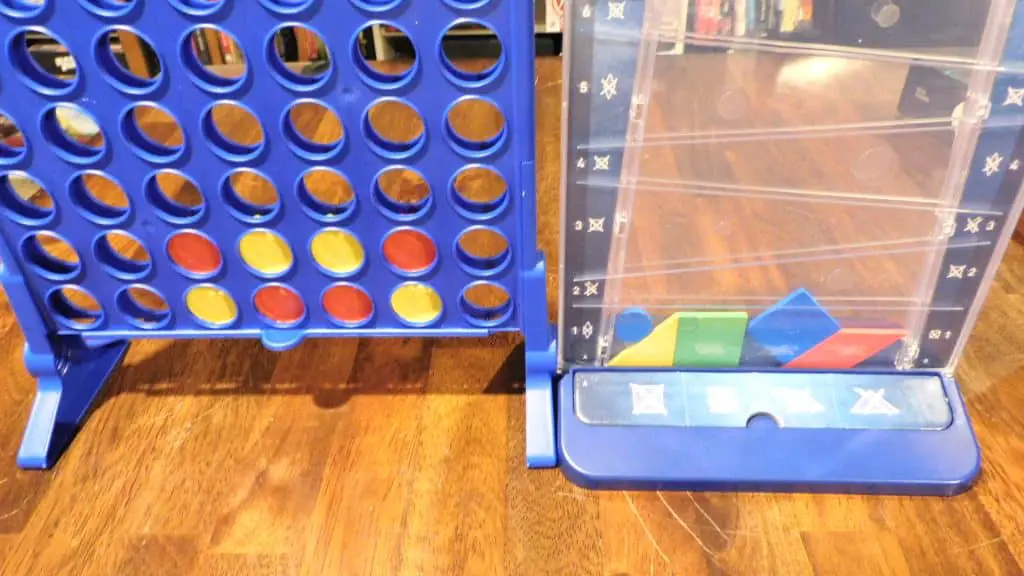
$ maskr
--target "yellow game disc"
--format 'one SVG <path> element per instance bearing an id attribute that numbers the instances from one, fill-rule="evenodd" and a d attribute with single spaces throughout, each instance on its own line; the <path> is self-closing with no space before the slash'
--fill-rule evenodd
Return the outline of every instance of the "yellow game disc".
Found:
<path id="1" fill-rule="evenodd" d="M 192 314 L 201 321 L 214 326 L 223 326 L 232 323 L 238 315 L 238 308 L 232 297 L 225 291 L 218 287 L 209 285 L 200 285 L 189 290 L 186 296 L 186 304 Z"/>
<path id="2" fill-rule="evenodd" d="M 340 275 L 352 274 L 361 268 L 365 259 L 365 253 L 363 247 L 357 238 L 348 232 L 338 229 L 323 229 L 313 238 L 310 249 L 314 260 L 323 268 L 330 273 Z"/>
<path id="3" fill-rule="evenodd" d="M 274 276 L 283 274 L 291 268 L 293 261 L 292 251 L 285 240 L 275 233 L 267 230 L 252 230 L 244 235 L 239 243 L 239 251 L 241 258 L 252 268 L 263 275 Z"/>
<path id="4" fill-rule="evenodd" d="M 413 282 L 404 284 L 397 288 L 391 295 L 391 305 L 396 314 L 404 321 L 411 324 L 420 325 L 428 324 L 436 320 L 441 314 L 443 307 L 442 301 L 436 291 L 428 285 Z"/>

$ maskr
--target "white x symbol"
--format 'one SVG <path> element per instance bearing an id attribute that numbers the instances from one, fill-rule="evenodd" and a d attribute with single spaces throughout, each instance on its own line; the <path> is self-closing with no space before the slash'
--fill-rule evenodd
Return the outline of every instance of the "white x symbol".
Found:
<path id="1" fill-rule="evenodd" d="M 1019 107 L 1024 107 L 1024 88 L 1020 88 L 1008 87 L 1007 96 L 1003 104 L 1003 106 L 1015 105 Z"/>
<path id="2" fill-rule="evenodd" d="M 608 6 L 609 9 L 608 20 L 615 19 L 621 20 L 624 19 L 624 14 L 626 5 L 626 1 L 624 0 L 619 2 L 615 2 L 609 1 Z"/>
<path id="3" fill-rule="evenodd" d="M 608 171 L 610 168 L 610 163 L 611 155 L 597 156 L 596 155 L 593 157 L 594 163 L 594 171 Z"/>
<path id="4" fill-rule="evenodd" d="M 984 170 L 983 170 L 986 176 L 991 176 L 1001 170 L 1001 165 L 1004 159 L 998 152 L 991 155 L 986 158 L 986 164 Z"/>
<path id="5" fill-rule="evenodd" d="M 964 231 L 970 233 L 975 234 L 980 232 L 980 226 L 983 220 L 983 217 L 976 217 L 968 218 Z"/>
<path id="6" fill-rule="evenodd" d="M 947 278 L 956 278 L 963 279 L 966 269 L 966 265 L 962 265 L 958 266 L 954 265 L 951 265 L 948 273 Z"/>
<path id="7" fill-rule="evenodd" d="M 602 87 L 600 95 L 604 97 L 608 100 L 610 100 L 617 95 L 617 86 L 618 78 L 611 74 L 608 74 L 607 76 L 601 79 Z"/>
<path id="8" fill-rule="evenodd" d="M 586 281 L 585 286 L 584 296 L 590 296 L 598 294 L 599 284 L 598 282 Z"/>

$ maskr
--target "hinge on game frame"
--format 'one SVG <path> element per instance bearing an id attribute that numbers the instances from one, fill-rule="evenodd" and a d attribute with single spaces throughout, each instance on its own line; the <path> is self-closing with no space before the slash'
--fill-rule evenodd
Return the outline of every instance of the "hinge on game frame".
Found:
<path id="1" fill-rule="evenodd" d="M 896 368 L 903 370 L 909 370 L 914 368 L 916 364 L 916 361 L 920 353 L 920 349 L 916 342 L 917 341 L 908 341 L 900 352 L 896 358 Z"/>
<path id="2" fill-rule="evenodd" d="M 622 235 L 625 231 L 625 226 L 629 221 L 629 216 L 628 212 L 624 210 L 621 210 L 616 212 L 614 219 L 614 223 L 613 230 L 615 235 Z"/>
<path id="3" fill-rule="evenodd" d="M 957 213 L 952 211 L 943 214 L 941 222 L 941 235 L 940 239 L 945 240 L 953 237 L 957 230 Z"/>
<path id="4" fill-rule="evenodd" d="M 598 339 L 596 350 L 597 362 L 599 365 L 603 365 L 607 363 L 611 347 L 611 338 L 606 335 L 601 335 Z"/>

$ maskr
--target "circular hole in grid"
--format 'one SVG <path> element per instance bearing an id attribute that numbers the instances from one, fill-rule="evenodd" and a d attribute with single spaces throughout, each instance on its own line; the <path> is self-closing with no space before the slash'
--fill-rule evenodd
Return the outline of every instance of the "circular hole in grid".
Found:
<path id="1" fill-rule="evenodd" d="M 401 220 L 413 219 L 426 213 L 430 206 L 431 200 L 431 188 L 421 173 L 410 168 L 397 166 L 383 170 L 376 178 L 374 184 L 374 198 L 386 214 Z"/>
<path id="2" fill-rule="evenodd" d="M 492 326 L 504 323 L 512 314 L 512 300 L 507 291 L 500 285 L 489 282 L 477 282 L 468 286 L 461 294 L 459 300 L 459 306 L 468 321 L 473 324 L 484 326 Z"/>
<path id="3" fill-rule="evenodd" d="M 441 37 L 440 59 L 444 70 L 450 78 L 458 84 L 468 87 L 478 87 L 491 81 L 499 75 L 504 64 L 505 57 L 503 44 L 494 29 L 488 24 L 473 20 L 460 20 L 449 27 Z M 481 46 L 477 39 L 482 35 L 492 40 Z"/>
<path id="4" fill-rule="evenodd" d="M 12 18 L 25 19 L 33 18 L 41 14 L 47 8 L 47 4 L 46 0 L 0 0 L 0 13 L 4 14 Z"/>
<path id="5" fill-rule="evenodd" d="M 342 326 L 349 327 L 355 327 L 367 323 L 373 315 L 374 307 L 372 299 L 362 288 L 350 284 L 340 283 L 327 287 L 322 296 L 322 307 L 332 321 Z"/>
<path id="6" fill-rule="evenodd" d="M 170 0 L 170 3 L 182 12 L 192 16 L 202 16 L 209 15 L 214 13 L 227 3 L 227 0 Z"/>
<path id="7" fill-rule="evenodd" d="M 166 251 L 173 265 L 184 275 L 192 278 L 201 279 L 210 278 L 220 271 L 223 261 L 220 249 L 211 239 L 199 232 L 190 230 L 174 233 L 168 240 L 166 246 Z"/>
<path id="8" fill-rule="evenodd" d="M 253 296 L 253 305 L 263 320 L 273 326 L 285 328 L 294 326 L 299 323 L 305 318 L 306 312 L 305 303 L 299 294 L 293 289 L 287 286 L 278 284 L 270 284 L 260 287 Z"/>
<path id="9" fill-rule="evenodd" d="M 481 7 L 492 1 L 490 0 L 442 0 L 447 4 L 457 9 L 463 9 L 467 10 Z"/>
<path id="10" fill-rule="evenodd" d="M 417 54 L 414 44 L 404 29 L 392 23 L 378 21 L 365 25 L 354 38 L 353 56 L 357 69 L 366 82 L 380 89 L 390 89 L 402 86 L 410 81 L 417 69 Z M 377 53 L 378 44 L 374 41 L 376 28 L 378 34 L 383 35 L 387 41 L 383 43 L 390 53 L 385 54 Z"/>
<path id="11" fill-rule="evenodd" d="M 406 324 L 416 327 L 426 326 L 433 323 L 439 319 L 443 311 L 443 302 L 434 288 L 426 284 L 415 282 L 409 282 L 401 285 L 392 292 L 390 299 L 391 306 L 398 319 Z"/>
<path id="12" fill-rule="evenodd" d="M 312 100 L 301 100 L 290 106 L 284 120 L 283 131 L 288 143 L 296 154 L 311 161 L 322 161 L 334 156 L 342 149 L 344 129 L 340 119 L 333 110 L 320 102 Z"/>
<path id="13" fill-rule="evenodd" d="M 328 80 L 333 69 L 333 64 L 329 48 L 321 35 L 313 29 L 305 26 L 289 24 L 278 27 L 269 37 L 267 45 L 267 60 L 273 73 L 282 84 L 295 91 L 309 91 L 322 87 Z"/>
<path id="14" fill-rule="evenodd" d="M 304 209 L 315 219 L 327 222 L 335 222 L 343 219 L 352 213 L 355 207 L 355 194 L 350 182 L 345 176 L 333 169 L 321 167 L 317 167 L 306 171 L 299 180 L 297 193 Z"/>
<path id="15" fill-rule="evenodd" d="M 382 252 L 387 263 L 398 273 L 408 276 L 422 275 L 429 271 L 436 265 L 438 258 L 438 251 L 435 243 L 427 234 L 419 230 L 410 228 L 400 228 L 389 233 L 385 238 L 382 244 Z"/>
<path id="16" fill-rule="evenodd" d="M 347 231 L 335 228 L 327 228 L 318 232 L 313 238 L 310 244 L 310 251 L 314 261 L 324 272 L 332 276 L 341 277 L 351 276 L 361 270 L 365 262 L 365 251 L 359 239 L 354 235 Z"/>
<path id="17" fill-rule="evenodd" d="M 248 71 L 248 62 L 237 40 L 231 33 L 212 25 L 202 25 L 193 28 L 183 36 L 179 50 L 180 58 L 190 76 L 199 87 L 210 92 L 221 94 L 228 93 L 238 89 L 244 84 Z"/>
<path id="18" fill-rule="evenodd" d="M 313 4 L 316 0 L 261 0 L 264 6 L 276 13 L 283 15 L 295 14 L 303 11 Z"/>
<path id="19" fill-rule="evenodd" d="M 73 164 L 86 164 L 95 162 L 101 158 L 106 148 L 106 139 L 101 128 L 92 115 L 76 105 L 63 103 L 50 106 L 42 115 L 41 124 L 43 135 L 60 157 Z"/>
<path id="20" fill-rule="evenodd" d="M 46 298 L 47 303 L 54 318 L 66 327 L 77 330 L 84 330 L 94 328 L 102 322 L 104 316 L 102 307 L 94 295 L 82 287 L 73 285 L 66 285 L 55 288 L 49 292 Z"/>
<path id="21" fill-rule="evenodd" d="M 150 175 L 146 180 L 144 186 L 146 198 L 161 218 L 172 223 L 180 224 L 193 222 L 199 219 L 205 208 L 205 200 L 197 184 L 189 177 L 179 172 L 171 170 L 161 170 Z"/>
<path id="22" fill-rule="evenodd" d="M 84 217 L 98 224 L 106 225 L 119 223 L 127 218 L 130 212 L 130 201 L 122 186 L 104 173 L 93 171 L 86 171 L 74 175 L 69 184 L 69 196 L 73 204 Z"/>
<path id="23" fill-rule="evenodd" d="M 152 269 L 152 259 L 145 245 L 136 237 L 124 231 L 110 231 L 100 234 L 94 243 L 94 252 L 97 259 L 107 272 L 118 279 L 127 280 L 135 280 L 144 277 Z"/>
<path id="24" fill-rule="evenodd" d="M 287 241 L 277 233 L 266 229 L 249 230 L 240 238 L 238 245 L 238 252 L 244 263 L 256 274 L 265 277 L 278 277 L 289 271 L 294 263 L 293 253 Z"/>
<path id="25" fill-rule="evenodd" d="M 115 305 L 128 322 L 140 328 L 149 330 L 162 328 L 171 320 L 171 314 L 170 307 L 167 301 L 161 294 L 151 287 L 143 285 L 133 285 L 124 288 L 118 292 L 115 298 Z"/>
<path id="26" fill-rule="evenodd" d="M 505 116 L 495 103 L 487 99 L 476 97 L 464 97 L 451 106 L 447 112 L 445 126 L 448 137 L 458 150 L 469 156 L 476 157 L 487 155 L 498 149 L 503 142 L 507 133 Z"/>
<path id="27" fill-rule="evenodd" d="M 5 166 L 14 164 L 20 161 L 25 157 L 27 149 L 23 132 L 12 118 L 2 111 L 0 111 L 0 166 Z"/>
<path id="28" fill-rule="evenodd" d="M 55 205 L 52 197 L 39 182 L 24 172 L 10 172 L 0 176 L 0 201 L 9 218 L 24 225 L 36 226 L 46 224 L 55 216 Z"/>
<path id="29" fill-rule="evenodd" d="M 455 249 L 457 259 L 462 266 L 474 274 L 485 275 L 494 274 L 504 269 L 508 264 L 511 258 L 511 250 L 508 240 L 502 233 L 495 229 L 486 227 L 474 227 L 466 230 L 457 239 Z"/>
<path id="30" fill-rule="evenodd" d="M 280 206 L 280 200 L 276 189 L 272 182 L 260 173 L 250 169 L 237 169 L 229 174 L 222 182 L 222 195 L 234 215 L 245 222 L 260 222 L 268 220 L 277 212 Z"/>
<path id="31" fill-rule="evenodd" d="M 184 133 L 176 117 L 163 107 L 150 103 L 139 103 L 127 108 L 121 117 L 121 132 L 125 139 L 131 146 L 133 151 L 143 159 L 156 163 L 168 163 L 178 159 L 185 153 Z"/>
<path id="32" fill-rule="evenodd" d="M 204 284 L 191 287 L 186 294 L 186 305 L 190 312 L 198 323 L 209 328 L 223 328 L 232 324 L 238 317 L 238 308 L 234 299 L 226 290 L 214 285 Z"/>
<path id="33" fill-rule="evenodd" d="M 422 147 L 426 139 L 424 122 L 418 111 L 405 101 L 393 98 L 385 98 L 376 101 L 367 110 L 364 120 L 364 132 L 371 146 L 381 155 L 390 158 L 403 158 L 411 155 Z"/>
<path id="34" fill-rule="evenodd" d="M 203 112 L 202 130 L 208 144 L 215 154 L 230 162 L 244 162 L 255 159 L 262 152 L 265 145 L 263 126 L 252 111 L 237 102 L 229 101 L 218 101 Z"/>
<path id="35" fill-rule="evenodd" d="M 509 202 L 508 186 L 504 178 L 492 168 L 484 166 L 470 166 L 460 170 L 452 179 L 451 188 L 454 205 L 465 216 L 476 219 L 490 218 L 498 214 Z"/>
<path id="36" fill-rule="evenodd" d="M 89 11 L 101 17 L 114 18 L 127 15 L 137 4 L 139 0 L 80 0 L 80 3 Z"/>
<path id="37" fill-rule="evenodd" d="M 94 52 L 96 62 L 106 75 L 107 79 L 118 89 L 131 94 L 144 94 L 152 91 L 158 86 L 162 75 L 162 63 L 150 40 L 133 29 L 125 27 L 118 27 L 105 30 L 98 36 Z"/>
<path id="38" fill-rule="evenodd" d="M 404 0 L 351 0 L 353 4 L 362 9 L 373 12 L 384 12 L 394 8 L 401 4 Z"/>
<path id="39" fill-rule="evenodd" d="M 35 27 L 20 30 L 11 37 L 8 49 L 12 64 L 19 77 L 32 89 L 44 95 L 55 96 L 66 95 L 74 89 L 78 80 L 77 61 L 65 43 L 46 29 Z"/>
<path id="40" fill-rule="evenodd" d="M 202 119 L 202 131 L 212 149 L 227 161 L 242 162 L 256 158 L 265 146 L 265 134 L 261 123 L 252 111 L 240 103 L 227 101 L 213 103 L 204 113 Z"/>
<path id="41" fill-rule="evenodd" d="M 25 237 L 21 244 L 22 257 L 41 277 L 56 281 L 65 281 L 74 278 L 81 270 L 81 260 L 75 248 L 63 238 L 52 232 L 36 232 Z"/>

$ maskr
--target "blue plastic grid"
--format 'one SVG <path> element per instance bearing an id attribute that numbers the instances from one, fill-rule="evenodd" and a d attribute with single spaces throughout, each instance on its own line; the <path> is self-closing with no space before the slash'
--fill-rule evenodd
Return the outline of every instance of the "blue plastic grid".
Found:
<path id="1" fill-rule="evenodd" d="M 25 467 L 48 467 L 66 443 L 54 431 L 75 428 L 131 338 L 260 337 L 269 349 L 287 349 L 308 336 L 482 336 L 493 332 L 523 330 L 528 340 L 528 461 L 533 465 L 554 464 L 551 338 L 545 311 L 544 262 L 536 247 L 534 183 L 533 3 L 508 0 L 261 0 L 258 4 L 236 0 L 47 1 L 42 7 L 24 0 L 0 0 L 0 32 L 5 56 L 0 62 L 0 113 L 14 121 L 24 136 L 25 148 L 0 147 L 0 167 L 7 183 L 0 226 L 3 285 L 26 334 L 26 361 L 41 387 L 18 462 Z M 496 66 L 481 73 L 462 72 L 445 59 L 440 42 L 449 26 L 482 23 L 494 31 L 504 47 Z M 358 33 L 370 24 L 392 25 L 405 33 L 417 51 L 414 67 L 393 77 L 371 69 L 359 55 Z M 304 76 L 283 65 L 273 45 L 276 31 L 299 24 L 317 33 L 327 44 L 331 65 L 321 76 Z M 236 79 L 210 74 L 194 55 L 190 34 L 205 25 L 230 33 L 245 55 L 246 71 Z M 359 238 L 365 252 L 365 264 L 352 274 L 329 274 L 312 260 L 308 243 L 325 228 L 340 228 Z M 423 272 L 403 273 L 385 263 L 381 244 L 388 234 L 407 227 L 426 233 L 437 245 L 437 262 Z M 460 138 L 446 121 L 448 109 L 467 99 L 485 99 L 504 113 L 505 126 L 496 137 L 478 143 Z M 282 274 L 262 274 L 246 266 L 236 249 L 242 236 L 255 229 L 272 230 L 290 246 L 294 264 Z M 181 230 L 197 231 L 220 247 L 222 265 L 211 275 L 184 274 L 168 257 L 165 241 Z M 368 119 L 370 107 L 391 99 L 416 109 L 425 125 L 423 135 L 407 144 L 391 142 L 375 132 Z M 430 186 L 431 196 L 408 211 L 396 211 L 375 189 L 376 175 L 395 166 L 418 171 Z M 317 102 L 334 111 L 345 129 L 342 142 L 321 145 L 302 138 L 288 118 L 289 107 L 302 102 Z M 150 80 L 130 75 L 112 57 L 107 42 L 110 31 L 130 31 L 151 45 L 160 60 L 160 74 Z M 336 283 L 361 287 L 374 300 L 373 316 L 358 326 L 340 326 L 320 306 L 322 291 Z M 390 307 L 391 292 L 409 281 L 433 286 L 444 305 L 441 316 L 426 325 L 400 319 Z M 315 167 L 336 170 L 352 184 L 356 200 L 345 210 L 330 212 L 304 193 L 302 175 Z M 505 196 L 489 205 L 469 205 L 453 192 L 455 174 L 471 166 L 489 166 L 508 184 Z M 218 286 L 233 296 L 238 309 L 235 321 L 214 328 L 190 314 L 184 297 L 196 285 Z M 60 41 L 74 56 L 78 71 L 72 81 L 46 75 L 23 47 L 28 33 L 44 33 Z M 287 286 L 305 302 L 305 316 L 284 328 L 261 318 L 252 301 L 257 289 L 266 286 Z M 234 103 L 261 122 L 264 140 L 258 145 L 235 144 L 218 133 L 210 112 L 216 103 Z M 148 140 L 132 120 L 132 106 L 153 106 L 176 119 L 185 139 L 179 148 Z M 56 124 L 56 105 L 73 106 L 92 117 L 103 130 L 103 145 L 93 148 L 67 138 Z M 509 239 L 509 252 L 492 261 L 470 258 L 456 246 L 461 233 L 483 226 Z M 170 171 L 192 180 L 205 197 L 201 209 L 172 204 L 153 192 L 158 171 Z M 231 193 L 230 174 L 254 172 L 274 184 L 280 201 L 267 209 L 251 205 Z M 90 202 L 79 177 L 98 173 L 119 184 L 131 201 L 122 212 Z M 110 230 L 127 233 L 147 248 L 151 264 L 141 266 L 115 259 L 99 239 Z M 53 292 L 71 284 L 93 294 L 103 310 L 88 330 L 64 317 L 83 314 Z M 496 311 L 468 309 L 460 294 L 482 281 L 497 284 L 510 296 L 510 304 Z M 37 181 L 54 198 L 52 211 L 30 206 L 13 195 L 8 177 L 21 171 Z M 51 262 L 28 239 L 39 231 L 58 236 L 78 251 L 78 267 Z M 125 287 L 147 285 L 166 299 L 170 314 L 145 317 L 124 295 Z M 86 391 L 70 397 L 70 379 Z"/>

